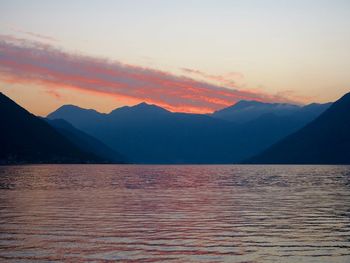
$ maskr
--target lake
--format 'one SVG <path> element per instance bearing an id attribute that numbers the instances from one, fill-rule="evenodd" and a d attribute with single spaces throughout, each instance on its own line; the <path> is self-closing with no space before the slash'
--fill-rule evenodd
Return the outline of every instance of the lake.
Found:
<path id="1" fill-rule="evenodd" d="M 241 166 L 229 165 L 211 166 L 179 165 L 167 166 L 145 165 L 29 165 L 25 166 L 0 166 L 0 261 L 11 262 L 86 262 L 246 262 L 350 262 L 350 166 Z"/>

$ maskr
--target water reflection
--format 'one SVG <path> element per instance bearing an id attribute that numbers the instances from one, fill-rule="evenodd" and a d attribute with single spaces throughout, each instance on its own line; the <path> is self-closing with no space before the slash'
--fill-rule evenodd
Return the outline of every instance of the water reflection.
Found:
<path id="1" fill-rule="evenodd" d="M 0 167 L 0 260 L 11 262 L 26 261 L 76 261 L 172 262 L 350 262 L 350 232 L 350 167 L 344 166 L 142 166 L 74 165 L 44 165 L 40 166 L 22 166 Z"/>

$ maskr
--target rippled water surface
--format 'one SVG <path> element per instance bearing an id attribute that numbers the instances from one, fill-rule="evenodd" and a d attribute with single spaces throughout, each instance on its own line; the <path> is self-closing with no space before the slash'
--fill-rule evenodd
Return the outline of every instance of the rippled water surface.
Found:
<path id="1" fill-rule="evenodd" d="M 16 166 L 0 167 L 0 261 L 9 262 L 116 262 L 319 262 L 350 262 L 350 166 L 157 166 L 69 165 L 41 165 L 37 166 Z"/>

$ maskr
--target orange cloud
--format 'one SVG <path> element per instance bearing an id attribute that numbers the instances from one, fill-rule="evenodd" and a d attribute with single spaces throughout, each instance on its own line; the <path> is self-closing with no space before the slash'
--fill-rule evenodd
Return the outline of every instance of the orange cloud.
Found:
<path id="1" fill-rule="evenodd" d="M 1 79 L 6 82 L 17 83 L 39 83 L 45 85 L 47 89 L 56 89 L 56 94 L 58 88 L 77 89 L 87 92 L 95 92 L 157 104 L 173 111 L 194 112 L 199 113 L 210 112 L 233 104 L 239 100 L 278 101 L 291 102 L 282 96 L 272 96 L 267 94 L 245 90 L 232 89 L 202 81 L 198 81 L 187 77 L 175 75 L 167 72 L 125 64 L 115 61 L 65 52 L 51 45 L 20 39 L 12 36 L 0 35 L 0 65 Z M 221 78 L 217 76 L 217 81 Z"/>

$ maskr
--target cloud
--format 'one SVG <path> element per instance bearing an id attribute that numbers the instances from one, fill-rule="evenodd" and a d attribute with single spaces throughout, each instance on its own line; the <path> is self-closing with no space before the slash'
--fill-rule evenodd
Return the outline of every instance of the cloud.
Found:
<path id="1" fill-rule="evenodd" d="M 232 87 L 233 87 L 237 86 L 236 82 L 237 80 L 241 80 L 244 78 L 243 74 L 236 72 L 230 72 L 224 75 L 217 75 L 209 74 L 199 70 L 186 68 L 181 68 L 182 71 L 188 74 L 195 75 L 199 76 L 205 79 L 210 81 L 214 81 L 220 83 L 225 86 Z"/>
<path id="2" fill-rule="evenodd" d="M 41 40 L 50 41 L 58 42 L 58 40 L 57 39 L 53 37 L 40 34 L 28 31 L 23 30 L 16 27 L 11 26 L 10 29 L 15 32 L 25 34 L 31 37 L 33 37 Z"/>
<path id="3" fill-rule="evenodd" d="M 116 61 L 66 52 L 50 45 L 18 38 L 8 35 L 0 35 L 0 80 L 10 83 L 37 83 L 43 85 L 48 89 L 76 89 L 87 92 L 94 92 L 141 101 L 157 104 L 173 111 L 195 112 L 199 113 L 210 112 L 233 104 L 239 100 L 280 101 L 291 102 L 283 97 L 245 90 L 232 89 L 202 81 L 198 81 L 188 77 L 175 75 L 167 72 L 126 64 Z"/>
<path id="4" fill-rule="evenodd" d="M 305 102 L 306 103 L 312 101 L 313 101 L 318 98 L 315 96 L 302 96 L 298 94 L 293 90 L 282 90 L 284 91 L 279 91 L 276 95 L 280 97 L 283 97 L 288 98 L 293 101 Z"/>
<path id="5" fill-rule="evenodd" d="M 56 90 L 52 89 L 49 89 L 45 90 L 46 93 L 50 95 L 59 100 L 62 100 L 63 98 L 63 96 Z"/>

